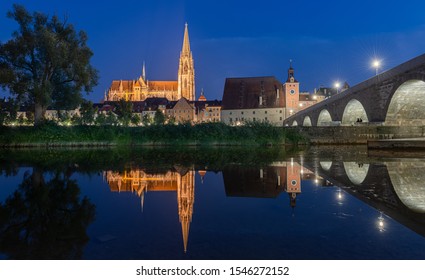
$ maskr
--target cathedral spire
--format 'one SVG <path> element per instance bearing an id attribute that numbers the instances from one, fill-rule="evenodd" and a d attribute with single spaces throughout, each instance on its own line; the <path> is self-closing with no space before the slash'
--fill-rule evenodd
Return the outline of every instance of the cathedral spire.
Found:
<path id="1" fill-rule="evenodd" d="M 190 46 L 188 30 L 188 25 L 186 22 L 185 24 L 184 38 L 183 43 L 182 50 L 182 54 L 186 54 L 186 55 L 190 54 Z"/>
<path id="2" fill-rule="evenodd" d="M 183 42 L 182 50 L 180 54 L 179 66 L 178 75 L 178 87 L 177 100 L 183 97 L 190 101 L 195 101 L 195 75 L 194 64 L 192 54 L 190 50 L 190 46 L 188 30 L 188 25 L 186 22 L 185 26 Z"/>
<path id="3" fill-rule="evenodd" d="M 142 77 L 145 82 L 146 80 L 146 72 L 145 65 L 145 61 L 143 61 L 142 72 Z"/>

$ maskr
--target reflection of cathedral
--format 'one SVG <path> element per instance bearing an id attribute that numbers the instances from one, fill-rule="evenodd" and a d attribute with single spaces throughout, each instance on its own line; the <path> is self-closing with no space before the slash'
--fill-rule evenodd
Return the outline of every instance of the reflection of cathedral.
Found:
<path id="1" fill-rule="evenodd" d="M 150 174 L 141 169 L 135 169 L 121 173 L 109 171 L 105 172 L 106 179 L 110 187 L 111 191 L 122 192 L 132 192 L 140 196 L 142 207 L 144 202 L 144 194 L 148 191 L 173 191 L 177 192 L 178 211 L 180 223 L 182 227 L 182 231 L 184 250 L 186 253 L 190 224 L 193 213 L 195 182 L 195 171 L 181 168 L 175 166 L 175 171 L 169 171 L 159 174 Z"/>
<path id="2" fill-rule="evenodd" d="M 288 162 L 276 162 L 262 168 L 233 165 L 228 166 L 222 171 L 226 196 L 268 198 L 277 198 L 283 191 L 289 194 L 291 208 L 296 206 L 296 198 L 301 192 L 301 179 L 310 179 L 311 172 L 292 160 Z M 133 169 L 129 171 L 120 172 L 106 171 L 104 174 L 112 192 L 131 192 L 137 194 L 141 200 L 141 206 L 143 210 L 144 194 L 149 191 L 171 191 L 176 192 L 177 196 L 178 210 L 179 220 L 181 224 L 184 249 L 186 253 L 190 226 L 194 209 L 195 185 L 195 170 L 182 168 L 175 166 L 173 170 L 155 173 L 148 172 L 144 169 Z M 206 172 L 205 170 L 198 170 L 202 183 Z"/>
<path id="3" fill-rule="evenodd" d="M 142 101 L 148 98 L 154 97 L 161 98 L 166 98 L 171 101 L 177 101 L 183 97 L 190 101 L 195 101 L 195 80 L 194 65 L 189 39 L 187 23 L 185 27 L 182 50 L 180 56 L 177 81 L 147 81 L 145 67 L 143 64 L 142 74 L 137 80 L 114 80 L 111 85 L 105 98 L 105 101 L 118 101 L 122 99 L 129 101 Z"/>

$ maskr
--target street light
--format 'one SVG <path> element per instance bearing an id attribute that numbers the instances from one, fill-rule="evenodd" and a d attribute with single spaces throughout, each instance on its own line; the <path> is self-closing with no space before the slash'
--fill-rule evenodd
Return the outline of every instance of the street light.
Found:
<path id="1" fill-rule="evenodd" d="M 381 65 L 381 61 L 377 59 L 374 59 L 372 62 L 372 67 L 375 68 L 375 75 L 378 75 L 378 70 Z"/>
<path id="2" fill-rule="evenodd" d="M 338 94 L 339 93 L 339 89 L 341 85 L 340 84 L 339 82 L 335 82 L 334 86 L 336 89 L 336 93 Z"/>

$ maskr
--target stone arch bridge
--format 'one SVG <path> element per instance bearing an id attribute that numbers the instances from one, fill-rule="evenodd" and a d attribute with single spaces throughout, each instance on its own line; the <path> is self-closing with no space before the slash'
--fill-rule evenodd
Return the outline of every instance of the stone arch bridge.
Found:
<path id="1" fill-rule="evenodd" d="M 304 110 L 300 111 L 284 120 L 284 126 L 324 127 L 329 126 L 377 125 L 402 127 L 411 126 L 425 126 L 425 53 L 415 58 L 352 87 L 343 92 L 333 96 Z"/>

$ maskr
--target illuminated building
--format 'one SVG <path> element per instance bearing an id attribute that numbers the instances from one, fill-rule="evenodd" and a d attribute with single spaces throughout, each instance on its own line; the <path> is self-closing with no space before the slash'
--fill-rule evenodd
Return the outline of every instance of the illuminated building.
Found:
<path id="1" fill-rule="evenodd" d="M 194 65 L 189 39 L 187 23 L 185 26 L 183 44 L 180 56 L 177 81 L 148 81 L 146 78 L 146 73 L 145 66 L 143 63 L 142 75 L 136 80 L 113 80 L 105 98 L 105 101 L 118 101 L 122 99 L 129 101 L 142 101 L 147 98 L 154 97 L 166 98 L 171 101 L 176 101 L 185 98 L 190 101 L 195 101 L 195 74 Z"/>

